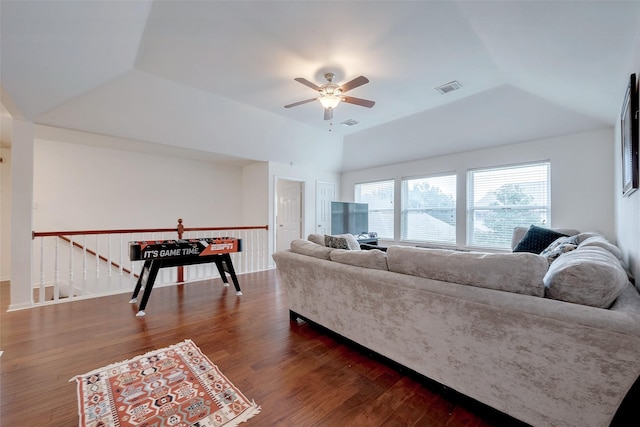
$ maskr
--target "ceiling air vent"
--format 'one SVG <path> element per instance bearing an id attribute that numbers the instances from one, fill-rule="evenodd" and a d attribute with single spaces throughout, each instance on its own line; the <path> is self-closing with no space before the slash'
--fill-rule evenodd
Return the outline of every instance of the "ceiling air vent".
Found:
<path id="1" fill-rule="evenodd" d="M 437 87 L 434 89 L 437 91 L 441 94 L 445 94 L 461 88 L 463 86 L 457 81 L 454 81 L 447 83 Z"/>
<path id="2" fill-rule="evenodd" d="M 349 119 L 341 123 L 342 125 L 347 126 L 353 126 L 359 123 L 359 122 L 353 119 Z"/>

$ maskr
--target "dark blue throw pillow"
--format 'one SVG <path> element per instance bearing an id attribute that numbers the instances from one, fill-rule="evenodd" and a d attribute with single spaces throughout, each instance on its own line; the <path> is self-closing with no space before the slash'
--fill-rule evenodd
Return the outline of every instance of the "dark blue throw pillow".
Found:
<path id="1" fill-rule="evenodd" d="M 540 254 L 545 249 L 559 237 L 568 237 L 568 235 L 554 231 L 550 229 L 531 225 L 523 238 L 514 249 L 513 252 L 528 252 L 536 254 Z"/>

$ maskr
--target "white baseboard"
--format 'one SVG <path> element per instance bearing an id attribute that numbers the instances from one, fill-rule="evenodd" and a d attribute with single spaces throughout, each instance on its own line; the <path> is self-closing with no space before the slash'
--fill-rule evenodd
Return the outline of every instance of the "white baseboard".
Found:
<path id="1" fill-rule="evenodd" d="M 8 310 L 9 312 L 19 310 L 25 309 L 29 309 L 33 307 L 34 306 L 33 303 L 29 302 L 24 302 L 26 303 L 14 304 L 10 304 Z"/>

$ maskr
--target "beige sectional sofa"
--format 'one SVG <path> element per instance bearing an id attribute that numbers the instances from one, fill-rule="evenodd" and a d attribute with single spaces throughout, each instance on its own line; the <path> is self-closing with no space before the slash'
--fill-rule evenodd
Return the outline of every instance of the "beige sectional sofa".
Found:
<path id="1" fill-rule="evenodd" d="M 606 426 L 610 424 L 623 399 L 640 374 L 640 294 L 620 271 L 624 271 L 615 247 L 601 237 L 556 258 L 551 265 L 545 256 L 529 253 L 488 253 L 392 246 L 385 252 L 377 250 L 363 251 L 327 247 L 310 235 L 311 240 L 295 240 L 290 249 L 272 254 L 287 296 L 292 319 L 299 317 L 310 320 L 414 371 L 533 426 Z M 586 283 L 587 302 L 568 302 L 581 297 L 580 283 Z M 600 287 L 607 291 L 593 291 L 609 270 L 612 276 Z M 585 264 L 574 265 L 581 251 L 585 254 Z"/>

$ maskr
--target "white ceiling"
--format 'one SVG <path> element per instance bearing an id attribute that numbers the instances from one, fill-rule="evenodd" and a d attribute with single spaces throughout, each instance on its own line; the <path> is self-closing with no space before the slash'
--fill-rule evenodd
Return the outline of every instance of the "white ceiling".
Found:
<path id="1" fill-rule="evenodd" d="M 318 151 L 325 152 L 326 159 L 344 158 L 338 169 L 351 170 L 472 149 L 614 126 L 629 75 L 634 69 L 640 43 L 640 1 L 150 1 L 1 1 L 0 6 L 0 81 L 4 105 L 10 112 L 41 124 L 120 137 L 242 159 L 293 162 L 318 161 Z M 349 95 L 377 101 L 372 109 L 346 104 L 337 106 L 332 122 L 324 122 L 322 108 L 315 102 L 285 110 L 284 105 L 315 96 L 311 89 L 292 80 L 299 76 L 320 84 L 326 71 L 335 72 L 338 84 L 364 74 L 371 82 L 352 91 Z M 433 89 L 455 79 L 464 87 L 442 96 Z M 350 118 L 360 124 L 348 128 L 339 124 Z M 3 142 L 9 124 L 2 120 Z"/>

